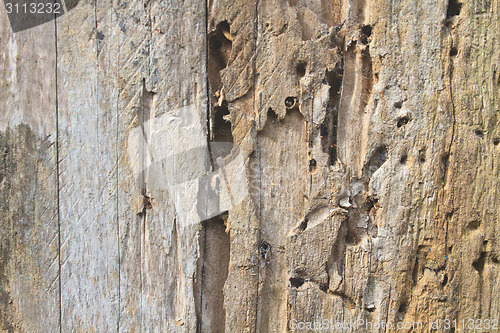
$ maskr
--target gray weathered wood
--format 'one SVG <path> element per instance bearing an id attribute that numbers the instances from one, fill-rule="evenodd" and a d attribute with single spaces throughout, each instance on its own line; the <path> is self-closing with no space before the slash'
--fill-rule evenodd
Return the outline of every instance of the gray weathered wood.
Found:
<path id="1" fill-rule="evenodd" d="M 0 331 L 59 332 L 59 242 L 58 233 L 56 145 L 56 100 L 54 23 L 13 35 L 5 11 L 0 12 L 0 222 Z"/>
<path id="2" fill-rule="evenodd" d="M 55 21 L 13 35 L 1 12 L 0 125 L 0 215 L 2 226 L 0 233 L 0 326 L 4 331 L 243 332 L 288 332 L 293 321 L 314 322 L 326 319 L 338 322 L 364 320 L 372 323 L 480 319 L 500 319 L 499 292 L 499 104 L 499 0 L 458 3 L 454 0 L 404 1 L 315 0 L 101 1 L 85 1 Z M 216 146 L 207 143 L 234 143 L 233 153 L 218 160 Z M 234 166 L 212 171 L 220 161 L 228 162 L 237 155 Z M 350 327 L 345 332 L 381 331 Z"/>
<path id="3" fill-rule="evenodd" d="M 83 1 L 74 9 L 57 20 L 57 74 L 59 162 L 59 193 L 61 236 L 61 323 L 63 331 L 89 331 L 100 332 L 116 330 L 119 324 L 119 281 L 117 203 L 117 115 L 115 78 L 107 74 L 113 71 L 113 46 L 106 45 L 100 35 L 109 35 L 112 29 L 106 26 L 106 20 L 112 19 L 110 10 L 107 15 L 97 16 L 96 3 Z M 111 4 L 101 3 L 104 9 Z"/>

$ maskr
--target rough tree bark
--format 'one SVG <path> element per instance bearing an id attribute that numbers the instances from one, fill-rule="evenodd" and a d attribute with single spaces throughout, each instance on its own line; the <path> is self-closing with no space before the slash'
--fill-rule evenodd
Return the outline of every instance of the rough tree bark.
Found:
<path id="1" fill-rule="evenodd" d="M 437 320 L 500 319 L 500 167 L 500 50 L 499 0 L 432 0 L 417 2 L 410 0 L 319 0 L 97 1 L 81 0 L 73 10 L 51 22 L 13 34 L 5 11 L 0 11 L 0 330 L 7 332 L 292 332 L 292 321 L 316 321 L 425 322 L 422 332 L 432 331 L 426 323 Z M 206 197 L 201 180 L 184 186 L 180 192 L 159 184 L 170 158 L 208 142 L 231 142 L 243 158 L 244 186 L 230 188 L 230 195 L 244 198 L 225 208 L 217 201 L 213 213 L 201 222 L 191 218 Z M 202 153 L 192 155 L 179 176 L 188 179 L 199 165 L 212 167 L 216 158 L 212 149 L 208 161 Z M 344 327 L 344 332 L 413 330 L 362 327 Z M 228 169 L 224 177 L 234 177 L 239 170 Z"/>

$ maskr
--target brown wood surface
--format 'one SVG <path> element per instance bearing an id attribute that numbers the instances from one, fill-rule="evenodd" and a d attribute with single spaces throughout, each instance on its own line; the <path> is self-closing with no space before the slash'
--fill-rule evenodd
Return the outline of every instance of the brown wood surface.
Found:
<path id="1" fill-rule="evenodd" d="M 469 320 L 500 320 L 500 174 L 500 52 L 498 46 L 500 25 L 498 0 L 446 1 L 273 0 L 141 1 L 81 0 L 76 7 L 55 20 L 13 34 L 5 10 L 0 11 L 0 332 L 273 332 L 308 331 L 294 325 L 299 322 L 317 322 L 424 323 L 422 332 L 432 331 L 428 323 L 448 319 L 461 325 Z M 343 332 L 413 331 L 405 328 L 370 328 L 365 325 L 344 327 Z M 224 141 L 233 145 L 232 153 L 217 146 Z M 460 325 L 455 331 L 474 331 Z"/>

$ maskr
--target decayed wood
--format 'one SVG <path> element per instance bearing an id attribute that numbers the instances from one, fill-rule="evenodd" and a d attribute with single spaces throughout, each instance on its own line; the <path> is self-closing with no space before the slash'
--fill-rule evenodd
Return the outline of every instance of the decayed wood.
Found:
<path id="1" fill-rule="evenodd" d="M 440 2 L 422 5 L 349 2 L 340 5 L 342 14 L 328 23 L 310 6 L 282 1 L 258 3 L 255 31 L 259 33 L 255 50 L 257 68 L 253 109 L 266 123 L 257 122 L 256 156 L 273 156 L 267 160 L 258 160 L 260 189 L 256 204 L 260 221 L 260 242 L 280 244 L 284 232 L 289 234 L 290 243 L 283 247 L 272 247 L 273 258 L 259 270 L 260 293 L 257 300 L 262 308 L 255 315 L 256 326 L 240 327 L 260 331 L 283 331 L 290 320 L 311 321 L 326 318 L 339 321 L 363 319 L 374 322 L 449 319 L 491 318 L 499 310 L 494 301 L 482 300 L 480 294 L 496 292 L 490 282 L 484 283 L 485 269 L 489 279 L 497 280 L 498 265 L 495 235 L 487 231 L 497 225 L 498 218 L 497 203 L 498 122 L 496 118 L 498 93 L 497 53 L 486 51 L 480 63 L 492 64 L 482 73 L 488 84 L 469 76 L 456 82 L 456 69 L 466 63 L 472 67 L 471 40 L 461 42 L 459 36 L 476 35 L 480 31 L 489 36 L 496 35 L 493 21 L 498 15 L 494 7 Z M 275 128 L 264 138 L 271 108 L 282 119 L 281 129 L 294 114 L 285 107 L 287 96 L 298 97 L 300 110 L 308 125 L 308 150 L 292 163 L 286 163 L 287 150 L 301 151 L 301 141 L 293 144 L 293 131 L 287 130 L 287 143 L 273 153 L 267 146 L 281 140 L 280 130 Z M 273 190 L 275 167 L 281 177 L 297 169 L 305 170 L 310 167 L 309 185 L 302 189 L 300 182 L 308 173 L 294 179 L 294 193 L 305 195 L 302 202 L 293 202 L 285 183 Z M 243 138 L 239 131 L 242 102 L 228 97 L 237 142 Z M 243 53 L 236 53 L 222 73 L 224 88 L 233 86 L 232 66 Z M 489 101 L 476 108 L 476 121 L 465 101 L 478 94 Z M 274 206 L 272 213 L 288 207 L 301 211 L 297 218 L 284 213 L 265 217 L 266 205 Z M 474 159 L 467 148 L 477 145 L 486 152 Z M 241 293 L 228 290 L 226 301 L 232 303 Z M 333 220 L 328 213 L 340 207 L 345 212 Z M 326 49 L 335 55 L 308 59 Z M 294 54 L 295 48 L 305 50 L 310 44 L 318 50 Z M 230 26 L 244 20 L 227 16 Z M 476 28 L 467 25 L 468 19 L 480 22 Z M 324 96 L 322 84 L 328 84 L 329 96 Z M 282 252 L 287 253 L 288 266 L 280 256 Z M 315 236 L 323 227 L 331 231 Z M 301 120 L 297 119 L 293 130 L 300 128 Z M 482 179 L 484 185 L 478 186 L 473 179 Z M 483 50 L 494 50 L 491 45 L 483 45 Z M 323 241 L 330 251 L 324 256 Z M 474 170 L 483 170 L 490 165 L 479 177 Z M 467 182 L 457 180 L 471 174 Z M 287 288 L 288 293 L 280 294 L 280 288 Z M 294 220 L 295 228 L 287 223 Z M 427 5 L 435 9 L 427 12 Z"/>
<path id="2" fill-rule="evenodd" d="M 3 331 L 248 332 L 285 332 L 293 329 L 292 321 L 315 322 L 326 319 L 338 322 L 369 321 L 373 323 L 482 319 L 500 319 L 499 292 L 499 99 L 500 68 L 498 0 L 459 3 L 455 0 L 422 2 L 406 1 L 271 0 L 251 2 L 238 0 L 182 1 L 83 1 L 55 21 L 12 35 L 5 13 L 1 13 L 0 132 L 0 219 L 0 326 Z M 216 149 L 206 143 L 231 142 L 236 148 L 223 161 L 241 155 L 244 167 L 225 169 L 217 180 L 211 170 L 218 162 Z M 231 208 L 223 205 L 221 193 L 206 191 L 215 181 L 230 185 Z M 241 179 L 238 187 L 226 179 Z M 349 327 L 350 332 L 371 330 Z"/>

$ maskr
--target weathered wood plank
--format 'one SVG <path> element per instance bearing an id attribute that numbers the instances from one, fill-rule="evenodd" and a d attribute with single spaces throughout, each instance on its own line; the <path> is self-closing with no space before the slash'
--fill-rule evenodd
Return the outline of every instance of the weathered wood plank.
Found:
<path id="1" fill-rule="evenodd" d="M 6 13 L 2 10 L 0 14 L 0 234 L 0 331 L 11 332 L 59 332 L 59 251 L 57 201 L 56 130 L 55 31 L 53 22 L 25 31 L 13 34 Z"/>
<path id="2" fill-rule="evenodd" d="M 175 184 L 188 180 L 191 168 L 186 162 L 195 167 L 194 171 L 207 170 L 206 147 L 207 140 L 206 81 L 206 41 L 205 4 L 201 1 L 190 0 L 179 2 L 164 1 L 151 3 L 150 13 L 151 21 L 151 45 L 149 57 L 150 72 L 146 82 L 155 94 L 154 106 L 151 111 L 150 146 L 152 160 L 168 165 L 171 158 L 184 163 L 171 170 L 167 167 L 158 169 L 150 168 L 146 178 L 146 191 L 153 200 L 152 208 L 145 213 L 144 264 L 144 290 L 145 304 L 150 305 L 143 310 L 144 322 L 143 330 L 192 332 L 197 330 L 197 314 L 195 306 L 195 283 L 199 253 L 198 233 L 201 228 L 199 214 L 188 214 L 196 209 L 199 200 L 204 200 L 203 189 L 195 178 L 192 185 L 176 185 L 175 189 L 161 182 L 166 173 L 176 175 Z M 193 159 L 188 159 L 191 149 L 198 152 Z M 159 297 L 159 295 L 168 295 L 175 289 L 175 297 Z M 164 123 L 167 118 L 171 119 L 172 123 Z M 204 173 L 197 173 L 199 178 Z M 176 55 L 171 57 L 165 54 Z"/>
<path id="3" fill-rule="evenodd" d="M 205 77 L 205 10 L 203 4 L 195 1 L 186 3 L 170 2 L 143 3 L 144 12 L 138 12 L 135 5 L 122 9 L 119 13 L 124 32 L 124 40 L 119 54 L 120 98 L 120 133 L 125 133 L 120 139 L 121 155 L 120 159 L 119 188 L 124 194 L 119 200 L 120 223 L 122 319 L 121 330 L 196 331 L 196 315 L 194 303 L 194 285 L 198 256 L 197 235 L 200 221 L 186 219 L 186 212 L 193 209 L 192 202 L 181 197 L 187 193 L 175 193 L 165 181 L 165 173 L 171 171 L 161 166 L 169 159 L 183 153 L 186 149 L 206 146 Z M 190 121 L 199 124 L 191 129 Z M 186 117 L 188 123 L 183 125 L 182 117 Z"/>
<path id="4" fill-rule="evenodd" d="M 116 45 L 117 51 L 116 61 L 117 65 L 117 123 L 117 141 L 119 153 L 118 160 L 118 205 L 119 247 L 120 263 L 119 267 L 120 281 L 120 322 L 119 331 L 130 332 L 143 331 L 143 309 L 148 305 L 144 303 L 143 293 L 144 241 L 144 219 L 142 215 L 145 207 L 149 207 L 142 186 L 143 182 L 142 177 L 134 178 L 140 174 L 134 174 L 134 170 L 141 172 L 146 151 L 140 140 L 139 155 L 130 160 L 128 154 L 128 143 L 130 134 L 136 126 L 142 131 L 145 117 L 150 115 L 142 111 L 144 106 L 149 110 L 152 100 L 145 98 L 148 94 L 145 81 L 149 72 L 149 63 L 148 56 L 150 48 L 150 19 L 148 5 L 143 1 L 132 1 L 116 6 L 115 15 L 120 29 L 111 43 Z M 132 165 L 137 165 L 139 169 L 134 169 Z"/>
<path id="5" fill-rule="evenodd" d="M 59 132 L 59 185 L 61 229 L 61 269 L 62 331 L 115 331 L 119 324 L 119 279 L 117 205 L 117 128 L 116 85 L 114 77 L 108 74 L 114 71 L 113 45 L 102 37 L 111 34 L 112 13 L 109 3 L 102 3 L 104 13 L 96 11 L 97 3 L 82 1 L 76 8 L 57 20 L 57 44 Z"/>

